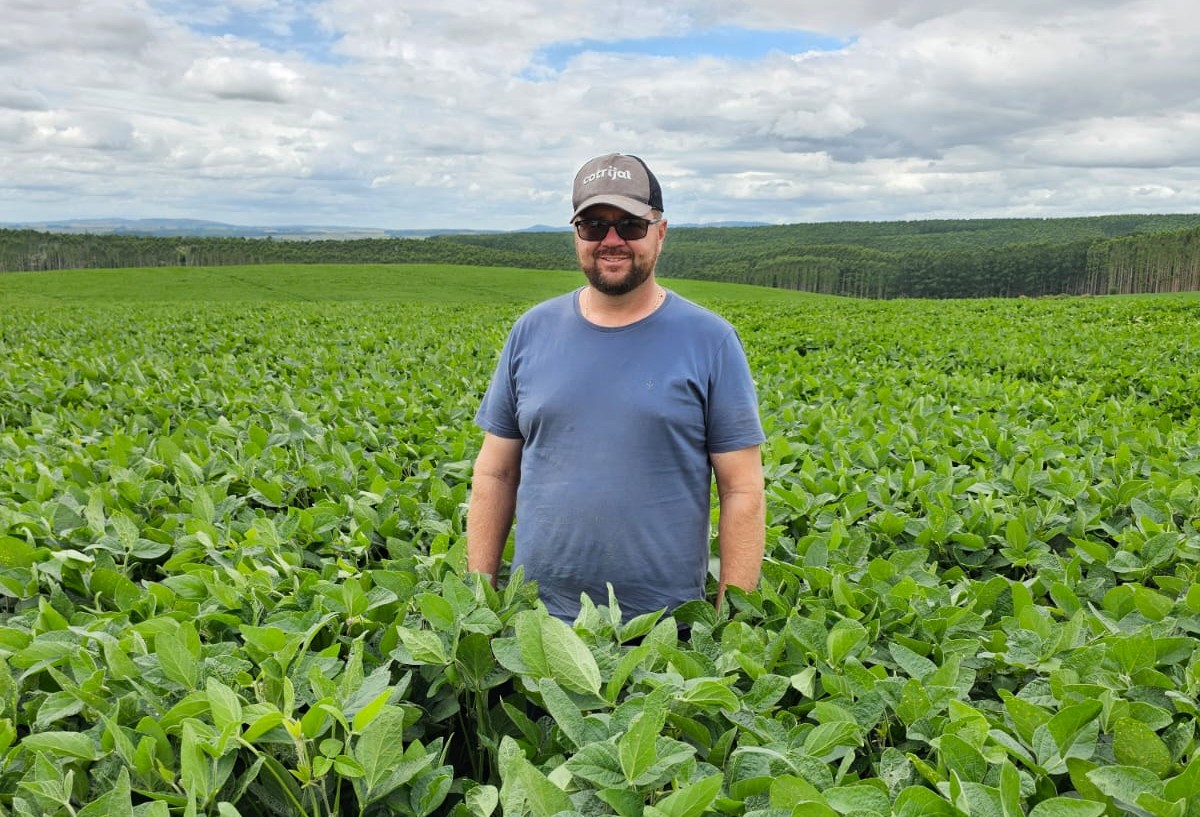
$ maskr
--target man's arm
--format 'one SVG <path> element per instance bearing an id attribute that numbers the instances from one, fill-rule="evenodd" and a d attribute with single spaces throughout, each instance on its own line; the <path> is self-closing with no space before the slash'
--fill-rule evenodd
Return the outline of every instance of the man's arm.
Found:
<path id="1" fill-rule="evenodd" d="M 489 433 L 485 437 L 474 465 L 472 488 L 468 509 L 467 534 L 468 571 L 484 574 L 495 586 L 501 558 L 514 517 L 523 440 L 500 437 Z"/>
<path id="2" fill-rule="evenodd" d="M 720 573 L 718 594 L 716 604 L 719 610 L 727 586 L 732 585 L 751 592 L 756 588 L 760 575 L 765 543 L 765 513 L 764 480 L 759 445 L 735 451 L 711 455 L 717 486 L 720 508 L 718 528 L 720 559 Z"/>

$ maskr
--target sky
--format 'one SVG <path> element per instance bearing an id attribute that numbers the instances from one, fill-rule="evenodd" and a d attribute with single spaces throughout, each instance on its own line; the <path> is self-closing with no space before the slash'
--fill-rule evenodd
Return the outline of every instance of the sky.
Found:
<path id="1" fill-rule="evenodd" d="M 663 186 L 667 219 L 678 223 L 875 221 L 935 218 L 1033 217 L 1200 212 L 1200 18 L 1188 0 L 775 0 L 583 3 L 535 0 L 0 0 L 0 223 L 96 218 L 198 218 L 245 225 L 331 225 L 400 229 L 513 229 L 567 223 L 574 172 L 590 157 L 619 151 L 643 157 Z"/>

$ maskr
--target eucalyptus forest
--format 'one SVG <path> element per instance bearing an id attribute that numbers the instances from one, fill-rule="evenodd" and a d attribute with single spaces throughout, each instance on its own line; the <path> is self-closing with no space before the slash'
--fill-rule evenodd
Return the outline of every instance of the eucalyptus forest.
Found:
<path id="1" fill-rule="evenodd" d="M 673 227 L 658 268 L 662 277 L 750 284 L 824 294 L 873 298 L 953 298 L 1128 294 L 1200 290 L 1200 215 L 1130 215 L 1055 219 L 1000 219 L 893 222 L 850 222 L 749 227 Z M 346 240 L 295 240 L 71 234 L 0 230 L 0 270 L 238 265 L 250 264 L 423 263 L 566 270 L 574 268 L 573 248 L 567 232 L 450 234 L 428 238 L 377 238 Z"/>

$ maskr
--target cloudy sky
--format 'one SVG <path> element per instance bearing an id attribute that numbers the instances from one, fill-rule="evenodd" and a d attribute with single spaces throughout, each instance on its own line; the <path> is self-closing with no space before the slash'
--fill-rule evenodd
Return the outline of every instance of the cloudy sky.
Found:
<path id="1" fill-rule="evenodd" d="M 663 183 L 668 218 L 680 224 L 725 221 L 797 222 L 1200 211 L 1200 27 L 1191 0 L 699 0 L 589 4 L 550 0 L 0 0 L 0 222 L 100 217 L 209 219 L 253 225 L 316 224 L 370 227 L 511 229 L 566 222 L 571 178 L 584 159 L 613 150 L 642 155 Z"/>

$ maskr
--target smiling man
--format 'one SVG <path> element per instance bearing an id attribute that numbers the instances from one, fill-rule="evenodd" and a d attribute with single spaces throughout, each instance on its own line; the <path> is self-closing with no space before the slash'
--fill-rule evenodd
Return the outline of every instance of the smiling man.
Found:
<path id="1" fill-rule="evenodd" d="M 610 583 L 626 619 L 704 597 L 709 554 L 711 485 L 715 476 L 720 509 L 718 529 L 720 568 L 716 605 L 729 585 L 753 590 L 759 578 L 764 542 L 764 491 L 759 445 L 764 441 L 753 383 L 739 336 L 725 319 L 664 289 L 655 279 L 655 267 L 667 233 L 661 187 L 645 163 L 635 156 L 611 154 L 588 161 L 575 176 L 573 198 L 576 253 L 588 285 L 530 309 L 513 326 L 475 420 L 485 433 L 475 467 L 468 517 L 468 567 L 494 579 L 515 516 L 514 564 L 538 583 L 540 597 L 552 614 L 570 622 L 578 615 L 584 593 L 599 605 L 607 602 Z"/>

